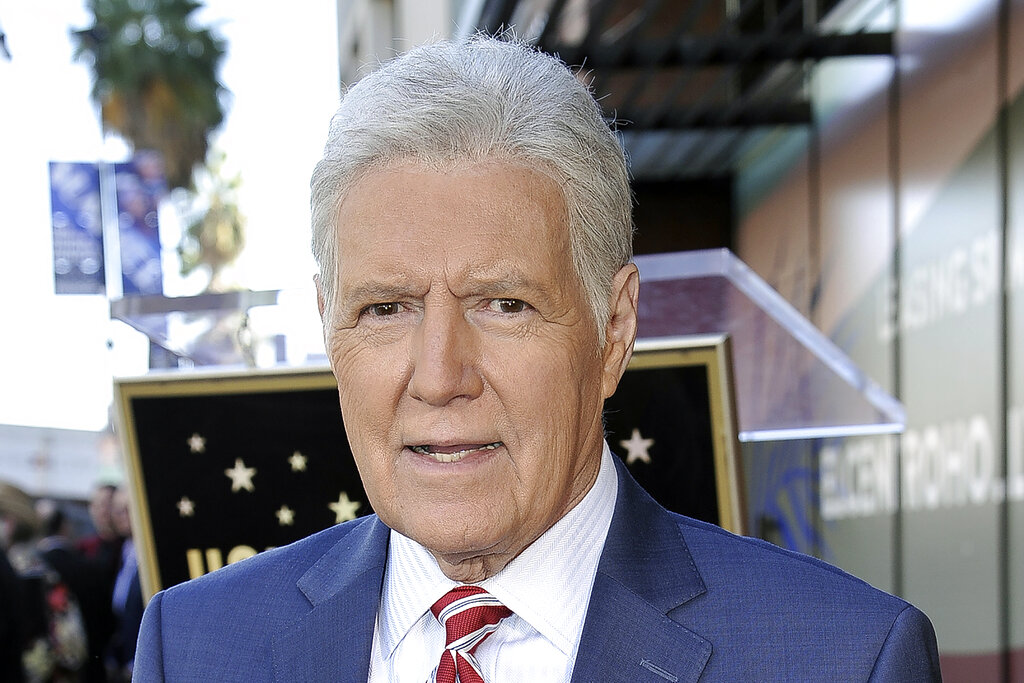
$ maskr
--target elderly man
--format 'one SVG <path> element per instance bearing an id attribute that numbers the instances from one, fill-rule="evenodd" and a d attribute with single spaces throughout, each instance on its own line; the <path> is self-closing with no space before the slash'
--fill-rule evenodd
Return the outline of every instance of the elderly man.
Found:
<path id="1" fill-rule="evenodd" d="M 441 43 L 413 50 L 362 80 L 346 94 L 313 177 L 313 238 L 326 349 L 336 378 L 349 442 L 375 513 L 157 594 L 146 612 L 136 662 L 137 680 L 286 681 L 565 681 L 932 680 L 939 677 L 934 637 L 929 621 L 916 609 L 820 562 L 669 513 L 642 492 L 603 441 L 602 407 L 628 365 L 637 325 L 638 272 L 631 260 L 630 197 L 623 154 L 586 88 L 557 60 L 516 44 L 480 38 L 465 44 Z"/>

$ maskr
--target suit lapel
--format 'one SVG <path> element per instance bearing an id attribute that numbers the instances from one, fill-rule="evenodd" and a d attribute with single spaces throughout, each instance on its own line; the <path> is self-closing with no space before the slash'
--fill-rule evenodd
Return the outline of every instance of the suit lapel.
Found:
<path id="1" fill-rule="evenodd" d="M 316 562 L 296 583 L 311 604 L 311 610 L 293 628 L 274 637 L 272 643 L 275 679 L 280 681 L 317 680 L 367 681 L 374 627 L 387 553 L 388 528 L 381 523 L 376 516 L 370 516 L 356 526 Z"/>
<path id="2" fill-rule="evenodd" d="M 712 653 L 711 643 L 666 616 L 668 612 L 707 591 L 674 519 L 642 490 L 616 458 L 619 488 L 616 508 L 595 580 L 572 679 L 573 683 L 660 681 L 692 682 L 698 679 Z M 373 634 L 387 554 L 388 529 L 373 515 L 358 523 L 299 579 L 298 586 L 310 603 L 311 609 L 295 626 L 271 639 L 276 681 L 311 680 L 366 681 L 368 673 Z"/>
<path id="3" fill-rule="evenodd" d="M 597 572 L 572 679 L 574 683 L 590 681 L 696 681 L 710 658 L 712 648 L 709 642 L 666 616 L 668 612 L 704 593 L 706 589 L 673 517 L 643 491 L 616 457 L 619 489 L 615 512 Z"/>

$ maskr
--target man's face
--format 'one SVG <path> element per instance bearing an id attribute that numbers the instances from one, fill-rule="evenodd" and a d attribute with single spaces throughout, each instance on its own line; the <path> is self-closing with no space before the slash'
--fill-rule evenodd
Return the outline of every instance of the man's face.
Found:
<path id="1" fill-rule="evenodd" d="M 110 507 L 110 515 L 112 522 L 112 527 L 115 533 L 123 538 L 127 538 L 132 535 L 130 519 L 129 502 L 127 493 L 122 489 L 118 489 L 112 496 Z"/>
<path id="2" fill-rule="evenodd" d="M 112 501 L 114 493 L 113 489 L 106 487 L 102 487 L 96 490 L 90 502 L 89 509 L 90 515 L 98 535 L 104 538 L 108 538 L 116 534 L 113 526 L 112 513 Z"/>
<path id="3" fill-rule="evenodd" d="M 334 306 L 324 313 L 326 347 L 337 381 L 349 441 L 372 507 L 388 526 L 428 547 L 449 577 L 470 582 L 494 574 L 581 500 L 597 476 L 602 447 L 601 405 L 614 388 L 628 357 L 635 326 L 635 267 L 626 266 L 615 281 L 633 315 L 622 343 L 616 331 L 602 351 L 596 326 L 571 260 L 565 203 L 558 187 L 549 177 L 516 164 L 490 162 L 459 165 L 447 173 L 406 165 L 372 173 L 355 185 L 340 207 L 338 227 L 338 276 Z"/>

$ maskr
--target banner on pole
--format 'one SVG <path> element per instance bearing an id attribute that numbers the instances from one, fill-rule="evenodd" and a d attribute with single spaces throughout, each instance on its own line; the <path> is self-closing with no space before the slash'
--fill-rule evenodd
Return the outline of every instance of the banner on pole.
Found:
<path id="1" fill-rule="evenodd" d="M 51 220 L 53 233 L 55 290 L 57 294 L 105 294 L 107 289 L 105 269 L 112 268 L 115 276 L 119 266 L 122 280 L 122 292 L 110 292 L 110 296 L 162 294 L 162 273 L 158 215 L 159 202 L 167 192 L 161 157 L 156 152 L 139 152 L 131 161 L 109 165 L 90 162 L 50 162 Z M 105 263 L 104 240 L 104 208 L 111 225 L 117 225 L 116 235 L 110 235 L 112 253 L 106 255 L 112 259 L 119 259 L 120 263 Z M 101 187 L 113 177 L 114 199 L 105 207 Z M 110 286 L 116 289 L 116 278 Z"/>
<path id="2" fill-rule="evenodd" d="M 162 159 L 157 152 L 138 152 L 130 162 L 114 164 L 123 295 L 162 294 L 162 274 L 158 214 L 159 201 L 166 192 Z"/>
<path id="3" fill-rule="evenodd" d="M 51 198 L 51 222 L 53 234 L 53 259 L 55 290 L 57 294 L 104 294 L 105 281 L 99 171 L 96 163 L 50 162 L 49 167 Z"/>

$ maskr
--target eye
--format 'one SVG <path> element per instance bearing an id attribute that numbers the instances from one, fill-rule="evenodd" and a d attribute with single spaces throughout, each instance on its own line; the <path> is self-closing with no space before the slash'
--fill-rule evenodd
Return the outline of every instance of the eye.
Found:
<path id="1" fill-rule="evenodd" d="M 394 315 L 398 313 L 402 310 L 401 304 L 396 302 L 388 302 L 384 303 L 380 303 L 372 304 L 363 309 L 363 313 L 375 317 L 384 317 Z"/>
<path id="2" fill-rule="evenodd" d="M 518 299 L 508 298 L 492 299 L 488 305 L 488 309 L 494 312 L 506 314 L 510 314 L 521 313 L 527 310 L 530 306 L 525 302 Z"/>

